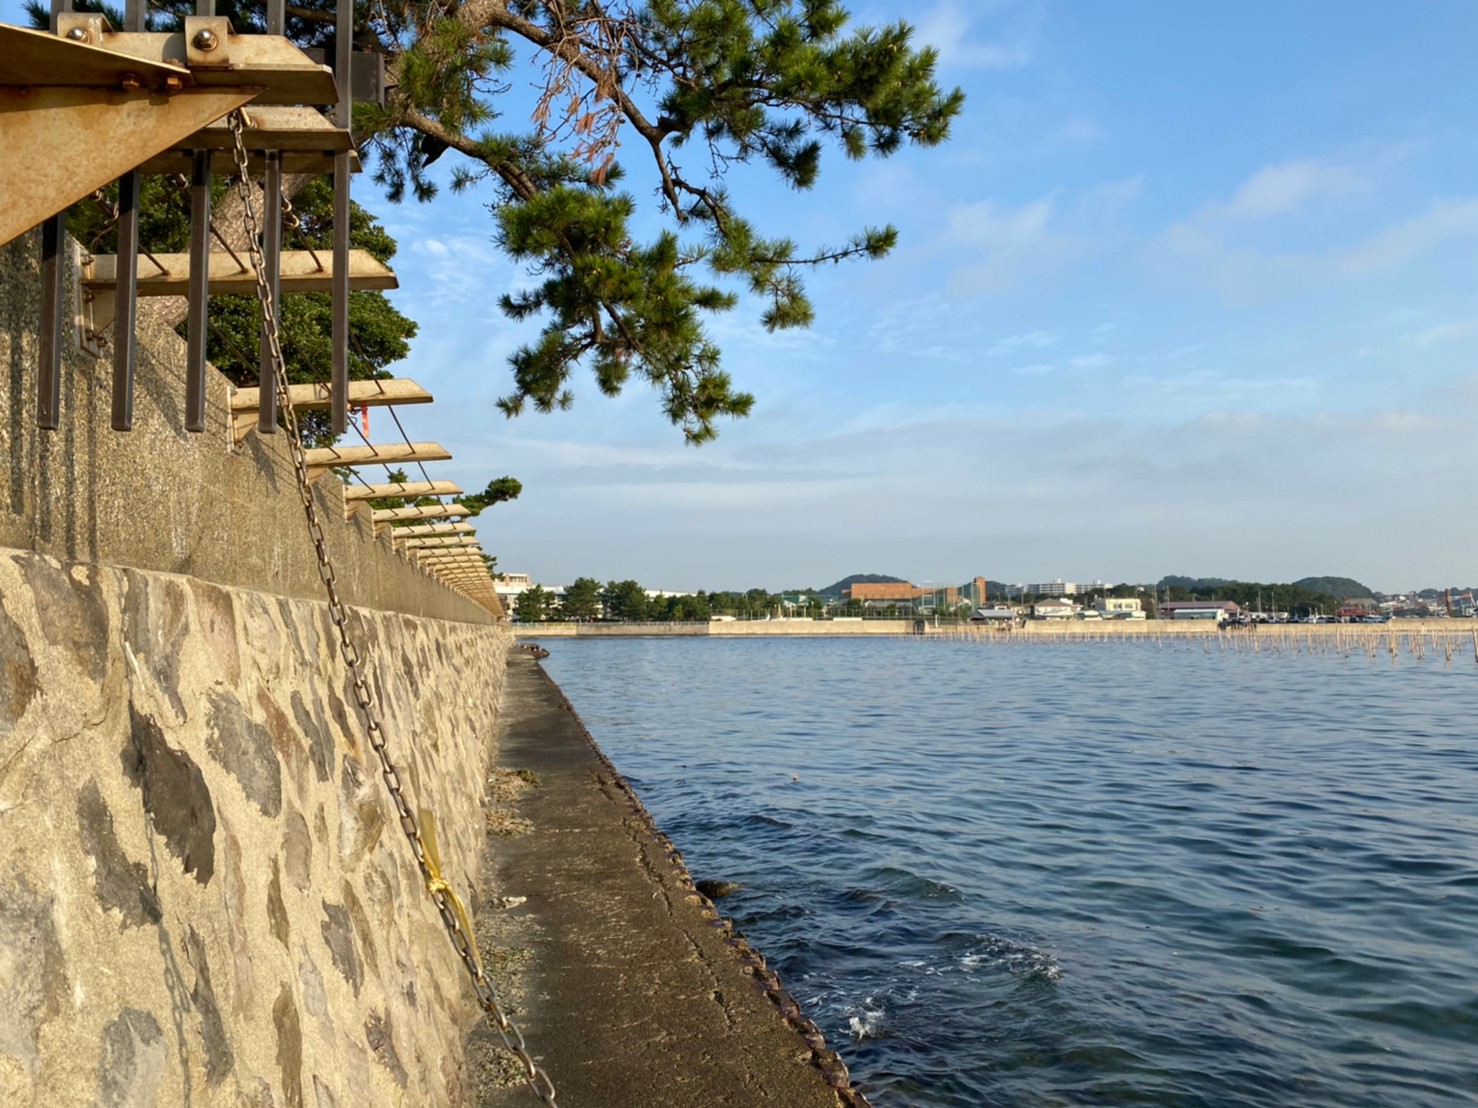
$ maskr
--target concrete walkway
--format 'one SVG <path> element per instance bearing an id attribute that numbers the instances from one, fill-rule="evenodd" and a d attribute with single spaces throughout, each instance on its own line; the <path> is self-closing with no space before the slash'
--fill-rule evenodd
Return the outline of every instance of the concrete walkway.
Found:
<path id="1" fill-rule="evenodd" d="M 632 793 L 600 754 L 558 689 L 525 651 L 512 652 L 502 708 L 497 766 L 534 772 L 540 782 L 514 803 L 513 811 L 533 824 L 530 834 L 492 839 L 485 878 L 491 898 L 526 897 L 518 906 L 487 911 L 478 926 L 484 945 L 526 950 L 508 993 L 514 1019 L 556 1086 L 562 1108 L 763 1108 L 834 1108 L 867 1103 L 846 1085 L 846 1071 L 757 956 L 736 945 Z M 480 1108 L 537 1104 L 527 1087 L 493 1088 L 485 1071 L 472 1074 Z"/>

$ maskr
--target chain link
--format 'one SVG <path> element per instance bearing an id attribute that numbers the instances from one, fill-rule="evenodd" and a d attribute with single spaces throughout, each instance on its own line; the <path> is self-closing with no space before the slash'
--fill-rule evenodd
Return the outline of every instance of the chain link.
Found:
<path id="1" fill-rule="evenodd" d="M 315 546 L 320 574 L 328 599 L 329 615 L 339 633 L 340 652 L 351 677 L 356 701 L 400 824 L 449 937 L 468 974 L 480 1005 L 490 1018 L 506 1047 L 518 1057 L 528 1087 L 547 1105 L 556 1106 L 556 1092 L 551 1080 L 529 1055 L 523 1035 L 502 1010 L 495 987 L 485 973 L 478 958 L 474 938 L 459 920 L 451 893 L 430 864 L 420 829 L 394 763 L 362 667 L 360 651 L 352 640 L 346 608 L 338 594 L 336 578 L 322 526 L 311 491 L 307 463 L 290 394 L 277 328 L 273 299 L 258 238 L 259 228 L 254 209 L 241 112 L 237 109 L 228 116 L 243 203 L 242 217 L 252 264 L 276 390 L 309 534 Z"/>

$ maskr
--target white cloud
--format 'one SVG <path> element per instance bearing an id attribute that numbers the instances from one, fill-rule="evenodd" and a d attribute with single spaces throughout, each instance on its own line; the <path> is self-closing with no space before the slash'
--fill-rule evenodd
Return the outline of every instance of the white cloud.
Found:
<path id="1" fill-rule="evenodd" d="M 1077 356 L 1069 359 L 1068 364 L 1074 369 L 1093 370 L 1105 368 L 1121 360 L 1118 356 L 1097 353 L 1093 354 Z"/>
<path id="2" fill-rule="evenodd" d="M 989 199 L 959 206 L 949 212 L 949 246 L 953 249 L 965 249 L 974 261 L 957 269 L 951 286 L 959 293 L 1000 293 L 1025 280 L 1069 262 L 1080 254 L 1081 246 L 1074 236 L 1053 230 L 1054 202 L 1046 196 L 1017 208 L 1004 207 Z"/>
<path id="3" fill-rule="evenodd" d="M 999 294 L 1074 262 L 1112 240 L 1124 209 L 1140 191 L 1142 179 L 1137 176 L 1093 185 L 1062 202 L 1055 191 L 1014 208 L 990 198 L 956 206 L 949 211 L 943 249 L 965 253 L 970 260 L 955 271 L 950 288 L 958 295 Z"/>
<path id="4" fill-rule="evenodd" d="M 1478 198 L 1435 200 L 1426 212 L 1395 224 L 1351 249 L 1333 254 L 1328 260 L 1329 266 L 1337 276 L 1349 277 L 1399 267 L 1435 249 L 1451 239 L 1478 235 Z"/>
<path id="5" fill-rule="evenodd" d="M 1314 159 L 1264 167 L 1241 184 L 1227 203 L 1208 205 L 1201 217 L 1238 221 L 1251 221 L 1296 212 L 1309 200 L 1339 195 L 1357 190 L 1364 184 L 1360 175 L 1345 167 L 1330 165 Z"/>
<path id="6" fill-rule="evenodd" d="M 970 18 L 981 14 L 977 8 L 968 9 L 952 0 L 943 0 L 933 8 L 915 18 L 915 45 L 932 45 L 938 52 L 941 67 L 999 70 L 1021 69 L 1030 64 L 1034 57 L 1038 18 L 1034 4 L 1023 8 L 1019 14 L 1008 20 L 1001 36 L 993 41 L 983 41 L 976 37 L 977 29 Z"/>
<path id="7" fill-rule="evenodd" d="M 988 199 L 956 207 L 949 213 L 949 227 L 952 237 L 961 244 L 986 249 L 1014 250 L 1039 242 L 1045 234 L 1053 213 L 1053 201 L 1049 198 L 1042 198 L 1015 209 L 1002 208 L 996 201 Z"/>
<path id="8" fill-rule="evenodd" d="M 999 356 L 1023 349 L 1043 349 L 1055 345 L 1057 337 L 1054 333 L 1041 330 L 1035 330 L 1001 338 L 992 343 L 984 352 L 987 357 Z"/>
<path id="9" fill-rule="evenodd" d="M 1414 342 L 1419 346 L 1427 346 L 1459 339 L 1478 334 L 1478 318 L 1474 318 L 1432 327 L 1414 336 Z"/>
<path id="10" fill-rule="evenodd" d="M 1207 204 L 1184 220 L 1169 226 L 1152 248 L 1151 255 L 1179 279 L 1187 274 L 1238 298 L 1259 297 L 1293 286 L 1359 278 L 1405 266 L 1455 239 L 1478 237 L 1478 197 L 1435 199 L 1423 213 L 1397 221 L 1350 246 L 1306 251 L 1264 249 L 1252 243 L 1245 225 L 1257 220 L 1294 213 L 1314 199 L 1361 187 L 1357 179 L 1344 170 L 1309 162 L 1265 169 L 1247 181 L 1227 204 Z"/>
<path id="11" fill-rule="evenodd" d="M 1049 150 L 1097 145 L 1107 139 L 1107 133 L 1104 128 L 1090 119 L 1080 116 L 1069 119 L 1047 131 L 1043 137 L 1043 146 Z"/>

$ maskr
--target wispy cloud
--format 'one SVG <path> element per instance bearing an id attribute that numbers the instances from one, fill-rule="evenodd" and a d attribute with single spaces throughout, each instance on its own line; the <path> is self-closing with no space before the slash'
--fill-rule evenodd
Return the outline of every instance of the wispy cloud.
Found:
<path id="1" fill-rule="evenodd" d="M 1079 255 L 1081 248 L 1078 238 L 1053 228 L 1054 200 L 1044 197 L 1013 209 L 988 199 L 953 208 L 947 225 L 951 246 L 966 249 L 977 261 L 958 268 L 952 285 L 959 293 L 999 293 L 1028 278 L 1066 263 Z"/>
<path id="2" fill-rule="evenodd" d="M 941 67 L 994 70 L 1012 70 L 1027 67 L 1034 58 L 1041 14 L 1035 4 L 1011 6 L 996 5 L 997 10 L 1006 9 L 996 34 L 990 37 L 979 25 L 982 13 L 977 6 L 967 7 L 952 0 L 944 0 L 917 17 L 915 43 L 931 45 L 938 51 Z"/>
<path id="3" fill-rule="evenodd" d="M 1296 212 L 1312 200 L 1350 193 L 1363 187 L 1365 183 L 1361 175 L 1348 167 L 1332 165 L 1315 159 L 1265 166 L 1242 183 L 1227 202 L 1208 205 L 1196 218 L 1200 220 L 1253 221 Z"/>
<path id="4" fill-rule="evenodd" d="M 1209 203 L 1167 228 L 1151 250 L 1151 257 L 1180 277 L 1189 275 L 1235 297 L 1259 297 L 1288 286 L 1358 278 L 1403 267 L 1455 239 L 1478 236 L 1478 197 L 1433 199 L 1425 211 L 1399 220 L 1348 245 L 1303 251 L 1265 248 L 1255 240 L 1252 226 L 1311 212 L 1323 204 L 1370 189 L 1370 181 L 1355 169 L 1315 159 L 1266 166 L 1244 181 L 1227 200 Z"/>
<path id="5" fill-rule="evenodd" d="M 1042 330 L 1036 330 L 999 338 L 983 351 L 987 357 L 992 357 L 1010 354 L 1023 349 L 1044 349 L 1055 345 L 1058 340 L 1054 333 Z"/>
<path id="6" fill-rule="evenodd" d="M 1358 276 L 1404 265 L 1428 253 L 1452 239 L 1478 236 L 1478 197 L 1435 200 L 1425 212 L 1395 224 L 1350 249 L 1333 253 L 1327 260 L 1333 272 L 1340 277 Z"/>
<path id="7" fill-rule="evenodd" d="M 1137 176 L 1093 185 L 1065 199 L 1054 192 L 1014 207 L 990 198 L 956 206 L 948 213 L 946 249 L 966 252 L 972 260 L 956 269 L 950 287 L 959 295 L 1000 293 L 1072 263 L 1109 239 L 1126 206 L 1138 195 L 1143 181 Z"/>
<path id="8" fill-rule="evenodd" d="M 1413 336 L 1414 344 L 1424 347 L 1461 339 L 1478 334 L 1478 318 L 1474 318 L 1440 325 L 1425 330 Z"/>

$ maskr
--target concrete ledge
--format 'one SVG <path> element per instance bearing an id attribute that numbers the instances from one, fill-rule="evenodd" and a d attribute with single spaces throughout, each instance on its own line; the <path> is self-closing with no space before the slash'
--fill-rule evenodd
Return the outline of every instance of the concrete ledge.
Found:
<path id="1" fill-rule="evenodd" d="M 522 998 L 514 1015 L 532 1052 L 554 1081 L 563 1108 L 711 1108 L 716 1105 L 822 1108 L 867 1104 L 848 1084 L 845 1068 L 756 954 L 738 946 L 706 898 L 697 893 L 680 858 L 627 785 L 597 748 L 557 687 L 526 652 L 511 652 L 500 716 L 497 767 L 536 773 L 539 783 L 518 801 L 517 813 L 533 824 L 532 834 L 500 841 L 488 854 L 488 883 L 498 895 L 528 898 L 515 908 L 485 913 L 478 926 L 485 944 L 526 946 L 529 955 L 513 989 Z M 492 1088 L 474 1073 L 481 1108 L 530 1103 L 526 1087 Z"/>

